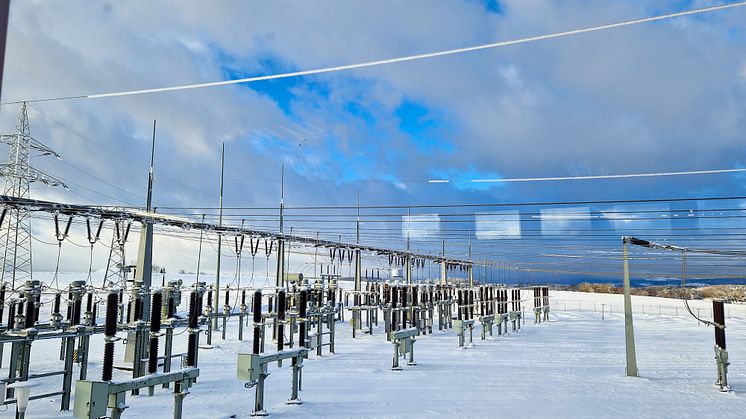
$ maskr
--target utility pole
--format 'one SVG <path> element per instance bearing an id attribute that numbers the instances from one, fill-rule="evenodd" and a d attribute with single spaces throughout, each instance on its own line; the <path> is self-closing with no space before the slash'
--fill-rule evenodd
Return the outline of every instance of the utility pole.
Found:
<path id="1" fill-rule="evenodd" d="M 288 241 L 287 246 L 287 254 L 286 258 L 285 269 L 289 272 L 291 272 L 291 268 L 290 257 L 292 250 L 292 243 Z M 294 235 L 293 234 L 293 226 L 291 226 L 290 229 L 290 236 Z"/>
<path id="2" fill-rule="evenodd" d="M 314 246 L 314 279 L 320 278 L 317 274 L 317 266 L 318 250 L 318 246 Z M 319 237 L 319 232 L 316 233 L 316 239 L 318 243 Z M 323 267 L 322 270 L 323 272 Z"/>
<path id="3" fill-rule="evenodd" d="M 631 302 L 631 286 L 628 255 L 629 237 L 623 237 L 623 245 L 624 295 L 625 327 L 626 361 L 626 375 L 632 377 L 638 377 L 638 371 L 636 361 L 632 311 Z"/>
<path id="4" fill-rule="evenodd" d="M 219 197 L 219 214 L 218 225 L 222 227 L 223 211 L 224 179 L 225 143 L 222 143 L 221 154 L 221 169 L 220 174 Z M 219 301 L 220 289 L 221 263 L 222 237 L 222 233 L 218 231 L 217 246 L 216 277 L 215 282 L 215 301 Z M 218 325 L 218 318 L 216 315 L 213 319 L 213 329 L 217 331 Z"/>
<path id="5" fill-rule="evenodd" d="M 362 271 L 361 264 L 361 252 L 359 247 L 360 241 L 360 195 L 358 189 L 357 196 L 357 207 L 356 230 L 356 242 L 358 246 L 355 248 L 354 255 L 355 262 L 354 273 L 354 290 L 355 292 L 353 302 L 355 306 L 359 308 L 362 302 L 362 298 L 360 293 L 362 289 L 361 278 Z M 362 325 L 361 311 L 358 309 L 353 311 L 353 338 L 356 329 L 360 329 Z"/>
<path id="6" fill-rule="evenodd" d="M 135 276 L 135 285 L 132 289 L 133 296 L 133 301 L 138 298 L 143 298 L 143 307 L 142 318 L 146 319 L 150 318 L 150 290 L 152 283 L 152 261 L 153 239 L 153 222 L 143 222 L 140 238 Z M 153 124 L 151 151 L 151 157 L 148 178 L 146 209 L 148 213 L 153 212 L 152 201 L 152 194 L 154 178 L 154 155 L 156 135 L 156 122 L 154 119 Z"/>
<path id="7" fill-rule="evenodd" d="M 411 224 L 411 208 L 408 211 L 408 220 L 406 244 L 405 269 L 405 279 L 407 284 L 412 284 L 411 256 L 410 251 Z"/>
<path id="8" fill-rule="evenodd" d="M 362 288 L 361 281 L 361 275 L 362 271 L 361 266 L 361 255 L 359 247 L 355 250 L 355 261 L 354 284 L 354 289 L 356 292 L 360 292 Z M 356 242 L 358 246 L 360 245 L 360 195 L 358 189 L 357 198 L 357 207 L 356 230 Z M 361 312 L 357 311 L 357 316 L 359 316 Z M 354 326 L 356 327 L 360 327 L 359 323 Z M 359 298 L 359 294 L 356 294 L 356 297 Z"/>
<path id="9" fill-rule="evenodd" d="M 278 237 L 277 241 L 278 247 L 277 245 L 276 287 L 279 288 L 284 286 L 284 238 Z M 280 237 L 283 233 L 284 223 L 284 163 L 281 167 L 281 198 L 279 210 L 279 229 Z"/>
<path id="10" fill-rule="evenodd" d="M 442 250 L 441 257 L 442 257 L 441 261 L 440 274 L 441 284 L 445 285 L 446 283 L 447 285 L 447 270 L 445 254 L 445 240 L 443 240 L 442 243 Z"/>
<path id="11" fill-rule="evenodd" d="M 0 174 L 5 180 L 4 195 L 21 198 L 30 198 L 30 183 L 39 182 L 49 186 L 61 186 L 67 190 L 66 185 L 59 179 L 31 166 L 30 161 L 30 155 L 32 150 L 43 156 L 50 155 L 60 159 L 57 153 L 31 136 L 27 108 L 27 103 L 22 103 L 15 134 L 0 136 L 0 142 L 10 145 L 7 164 L 0 165 Z M 0 282 L 4 283 L 7 279 L 11 279 L 12 289 L 26 280 L 32 279 L 32 261 L 30 213 L 27 209 L 11 208 L 7 208 L 7 213 L 2 223 L 0 235 L 0 254 L 3 258 Z"/>
<path id="12" fill-rule="evenodd" d="M 474 286 L 473 279 L 473 267 L 472 258 L 471 235 L 471 231 L 469 228 L 468 249 L 468 259 L 470 263 L 467 267 L 467 273 L 469 286 L 472 287 Z"/>

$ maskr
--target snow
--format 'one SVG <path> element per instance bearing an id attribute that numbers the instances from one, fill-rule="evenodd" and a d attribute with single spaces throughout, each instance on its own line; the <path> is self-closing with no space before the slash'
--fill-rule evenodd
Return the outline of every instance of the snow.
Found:
<path id="1" fill-rule="evenodd" d="M 402 362 L 403 371 L 390 371 L 393 345 L 385 340 L 382 321 L 372 334 L 352 340 L 349 323 L 337 323 L 336 354 L 312 355 L 304 362 L 301 406 L 286 405 L 291 385 L 289 361 L 279 369 L 271 364 L 265 392 L 266 411 L 273 417 L 647 417 L 743 417 L 746 404 L 746 306 L 728 305 L 727 336 L 731 363 L 729 379 L 734 392 L 720 393 L 715 385 L 714 334 L 710 327 L 702 326 L 684 312 L 682 301 L 650 297 L 633 297 L 638 364 L 641 378 L 625 378 L 624 335 L 621 295 L 591 294 L 551 291 L 552 309 L 550 322 L 534 325 L 530 307 L 526 306 L 527 319 L 521 331 L 481 341 L 481 325 L 474 328 L 474 347 L 460 351 L 455 333 L 449 330 L 418 337 L 414 349 L 417 366 L 411 367 Z M 218 334 L 213 335 L 213 349 L 199 351 L 200 377 L 184 401 L 184 418 L 208 418 L 249 417 L 254 401 L 254 389 L 247 389 L 235 377 L 236 353 L 251 351 L 250 340 L 237 341 L 237 317 L 229 322 L 228 339 L 223 342 Z M 170 417 L 174 398 L 168 390 L 157 389 L 154 397 L 128 395 L 124 417 Z M 34 342 L 31 373 L 55 370 L 63 365 L 58 359 L 59 341 Z M 72 412 L 59 412 L 59 397 L 30 401 L 27 418 L 72 417 Z M 103 336 L 93 337 L 89 378 L 100 378 Z M 31 393 L 59 390 L 60 377 L 39 379 L 43 384 Z M 186 351 L 186 333 L 175 337 L 175 352 Z M 709 302 L 692 302 L 709 319 Z M 116 345 L 116 360 L 123 359 L 124 344 Z M 125 372 L 115 371 L 115 380 L 129 377 Z M 0 418 L 12 418 L 12 405 Z M 2 372 L 7 375 L 7 346 Z M 605 319 L 601 319 L 601 303 Z"/>

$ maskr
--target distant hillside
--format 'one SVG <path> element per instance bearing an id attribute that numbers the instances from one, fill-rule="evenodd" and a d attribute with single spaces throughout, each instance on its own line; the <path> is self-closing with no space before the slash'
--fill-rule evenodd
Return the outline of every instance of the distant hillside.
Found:
<path id="1" fill-rule="evenodd" d="M 716 286 L 695 287 L 658 286 L 636 287 L 631 289 L 632 295 L 637 295 L 670 298 L 707 299 L 723 299 L 729 302 L 746 302 L 746 285 L 714 285 Z M 555 287 L 558 289 L 582 292 L 619 294 L 623 293 L 623 288 L 615 286 L 611 284 L 583 282 L 577 285 Z"/>

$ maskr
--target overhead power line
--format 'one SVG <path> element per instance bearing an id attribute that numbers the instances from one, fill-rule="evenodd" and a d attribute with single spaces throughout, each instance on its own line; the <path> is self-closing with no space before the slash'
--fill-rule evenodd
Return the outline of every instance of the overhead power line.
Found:
<path id="1" fill-rule="evenodd" d="M 502 47 L 558 38 L 658 21 L 680 17 L 705 13 L 728 9 L 737 7 L 746 6 L 746 1 L 735 2 L 649 17 L 635 19 L 571 30 L 479 45 L 386 59 L 359 63 L 268 75 L 210 82 L 144 89 L 120 91 L 96 94 L 63 96 L 29 100 L 25 102 L 40 102 L 79 99 L 92 99 L 127 96 L 168 92 L 239 84 L 336 72 L 414 61 Z M 25 100 L 1 103 L 4 104 L 20 103 Z"/>
<path id="2" fill-rule="evenodd" d="M 621 204 L 639 204 L 673 202 L 712 201 L 739 200 L 746 200 L 746 196 L 722 196 L 718 197 L 698 197 L 631 199 L 590 200 L 556 201 L 512 202 L 492 203 L 466 203 L 432 204 L 374 205 L 335 205 L 285 206 L 284 210 L 335 210 L 344 209 L 348 210 L 367 209 L 399 209 L 432 208 L 457 208 L 512 207 L 537 206 L 596 205 Z M 231 207 L 224 207 L 224 210 L 277 210 L 279 207 L 250 207 L 235 206 Z M 159 206 L 159 209 L 204 210 L 218 209 L 216 207 L 195 207 Z"/>
<path id="3" fill-rule="evenodd" d="M 627 174 L 603 175 L 574 176 L 558 177 L 520 178 L 505 178 L 483 179 L 460 180 L 440 179 L 434 179 L 427 181 L 430 183 L 493 183 L 526 182 L 557 181 L 580 180 L 613 179 L 651 177 L 657 177 L 714 174 L 746 172 L 746 168 L 740 168 L 738 169 L 719 169 L 692 171 L 668 172 L 645 173 Z"/>

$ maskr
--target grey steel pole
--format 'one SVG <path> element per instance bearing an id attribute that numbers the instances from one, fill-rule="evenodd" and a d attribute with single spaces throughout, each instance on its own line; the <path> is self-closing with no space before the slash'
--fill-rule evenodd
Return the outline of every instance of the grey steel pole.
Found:
<path id="1" fill-rule="evenodd" d="M 361 280 L 362 273 L 361 260 L 361 253 L 359 248 L 356 248 L 354 255 L 355 262 L 354 281 L 354 305 L 356 309 L 353 312 L 353 337 L 357 329 L 361 329 L 361 313 L 359 308 L 361 303 L 361 297 L 360 293 L 362 289 Z M 360 197 L 358 189 L 357 198 L 357 207 L 356 230 L 356 243 L 360 245 Z"/>
<path id="2" fill-rule="evenodd" d="M 173 415 L 174 419 L 182 419 L 183 403 L 184 398 L 186 395 L 183 388 L 185 384 L 181 381 L 176 381 L 174 388 L 174 406 Z"/>
<path id="3" fill-rule="evenodd" d="M 354 304 L 355 308 L 353 312 L 353 323 L 352 327 L 353 331 L 353 338 L 354 338 L 357 330 L 362 328 L 362 320 L 360 308 L 361 300 L 361 295 L 360 293 L 362 288 L 361 281 L 361 253 L 360 249 L 355 249 L 354 257 L 355 261 L 354 282 Z"/>
<path id="4" fill-rule="evenodd" d="M 442 243 L 442 252 L 441 257 L 442 255 L 440 270 L 440 280 L 443 285 L 447 284 L 447 272 L 446 268 L 445 251 L 445 240 L 443 240 Z"/>
<path id="5" fill-rule="evenodd" d="M 411 254 L 407 253 L 405 257 L 405 283 L 410 285 L 413 283 L 412 274 L 412 265 Z"/>
<path id="6" fill-rule="evenodd" d="M 467 267 L 467 273 L 469 286 L 472 287 L 474 286 L 473 275 L 472 251 L 471 240 L 471 229 L 469 230 L 468 251 L 468 259 L 470 263 Z"/>
<path id="7" fill-rule="evenodd" d="M 624 280 L 624 299 L 625 321 L 626 366 L 626 375 L 632 377 L 638 377 L 638 371 L 636 361 L 632 311 L 631 300 L 631 289 L 629 268 L 628 251 L 629 241 L 627 237 L 623 237 L 623 258 Z"/>
<path id="8" fill-rule="evenodd" d="M 139 282 L 144 291 L 143 298 L 143 318 L 148 318 L 150 314 L 150 290 L 152 282 L 152 263 L 153 241 L 153 222 L 145 222 L 141 232 L 135 276 L 135 282 Z M 154 119 L 153 124 L 151 151 L 151 158 L 148 177 L 148 182 L 146 208 L 147 212 L 152 212 L 152 197 L 154 177 L 154 155 L 156 135 L 156 122 Z"/>
<path id="9" fill-rule="evenodd" d="M 218 232 L 217 245 L 216 278 L 215 279 L 215 295 L 216 307 L 219 300 L 220 292 L 221 259 L 222 239 L 222 234 Z M 223 142 L 221 153 L 220 191 L 219 194 L 219 218 L 218 225 L 222 226 L 223 206 L 224 174 L 225 145 Z M 213 316 L 212 323 L 212 328 L 217 331 L 218 325 L 218 316 Z"/>
<path id="10" fill-rule="evenodd" d="M 293 404 L 298 405 L 303 403 L 298 396 L 300 377 L 300 368 L 302 368 L 302 362 L 303 356 L 301 355 L 292 359 L 292 381 L 291 396 L 287 403 L 288 404 Z"/>
<path id="11" fill-rule="evenodd" d="M 278 288 L 284 286 L 284 272 L 285 268 L 284 263 L 284 240 L 278 238 L 277 243 L 277 263 L 276 286 Z M 281 236 L 284 232 L 284 163 L 281 167 L 281 198 L 279 212 L 279 232 Z"/>

